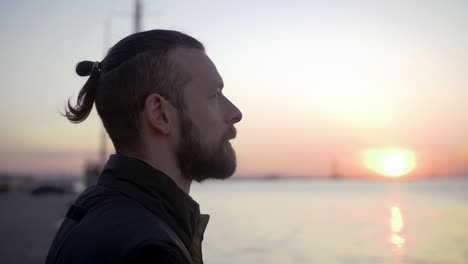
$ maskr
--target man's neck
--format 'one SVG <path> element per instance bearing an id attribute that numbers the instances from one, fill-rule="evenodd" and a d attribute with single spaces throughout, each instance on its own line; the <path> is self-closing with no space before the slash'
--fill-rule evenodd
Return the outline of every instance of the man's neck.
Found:
<path id="1" fill-rule="evenodd" d="M 151 157 L 146 157 L 143 155 L 139 155 L 135 153 L 127 152 L 122 153 L 118 153 L 126 156 L 138 159 L 143 161 L 152 167 L 162 172 L 174 181 L 178 187 L 182 189 L 185 193 L 189 194 L 191 185 L 191 180 L 186 179 L 181 173 L 178 167 L 175 162 L 171 162 L 167 156 L 163 155 L 151 155 Z"/>

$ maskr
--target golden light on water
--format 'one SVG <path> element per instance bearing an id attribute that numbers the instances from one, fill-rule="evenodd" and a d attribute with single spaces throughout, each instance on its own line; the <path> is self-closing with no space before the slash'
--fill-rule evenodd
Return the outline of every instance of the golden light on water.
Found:
<path id="1" fill-rule="evenodd" d="M 379 174 L 389 177 L 400 177 L 409 173 L 414 170 L 416 166 L 416 162 L 415 155 L 413 151 L 407 149 L 397 148 L 392 148 L 388 149 L 369 149 L 364 152 L 364 163 L 367 168 Z"/>
<path id="2" fill-rule="evenodd" d="M 405 240 L 404 238 L 397 234 L 392 234 L 391 237 L 391 243 L 397 246 L 398 247 L 402 247 L 403 243 L 404 245 Z"/>
<path id="3" fill-rule="evenodd" d="M 390 243 L 400 248 L 404 245 L 405 241 L 405 239 L 402 235 L 402 231 L 404 227 L 404 223 L 402 214 L 400 208 L 397 206 L 392 206 L 390 212 L 391 213 L 390 220 L 391 233 L 390 238 Z"/>
<path id="4" fill-rule="evenodd" d="M 401 210 L 396 206 L 392 206 L 391 209 L 391 227 L 393 232 L 399 232 L 403 229 L 404 225 L 403 220 L 401 213 Z"/>

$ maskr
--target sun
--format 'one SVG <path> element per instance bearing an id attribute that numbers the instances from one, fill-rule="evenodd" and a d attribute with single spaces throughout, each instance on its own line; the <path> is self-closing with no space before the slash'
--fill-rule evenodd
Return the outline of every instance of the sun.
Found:
<path id="1" fill-rule="evenodd" d="M 416 165 L 415 156 L 414 152 L 410 150 L 401 148 L 389 148 L 387 149 L 369 149 L 364 151 L 364 163 L 367 168 L 379 174 L 389 177 L 393 177 L 395 178 L 403 176 L 411 172 L 415 169 Z"/>

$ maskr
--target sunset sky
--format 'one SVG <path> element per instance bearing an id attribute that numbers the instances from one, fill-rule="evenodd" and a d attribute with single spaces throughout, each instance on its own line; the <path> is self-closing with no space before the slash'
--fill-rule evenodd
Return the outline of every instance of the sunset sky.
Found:
<path id="1" fill-rule="evenodd" d="M 329 176 L 335 167 L 339 174 L 352 177 L 372 176 L 376 174 L 422 176 L 468 174 L 468 1 L 395 0 L 327 1 L 143 1 L 143 29 L 159 28 L 179 30 L 194 36 L 205 44 L 208 54 L 216 64 L 224 80 L 224 93 L 243 111 L 243 120 L 238 125 L 238 137 L 233 143 L 238 155 L 238 176 L 259 176 L 272 174 L 298 176 Z M 20 0 L 0 2 L 0 58 L 0 92 L 0 171 L 39 174 L 82 174 L 86 160 L 97 158 L 100 130 L 100 122 L 94 109 L 90 119 L 79 125 L 71 124 L 59 114 L 68 98 L 75 97 L 86 79 L 75 75 L 74 67 L 80 60 L 102 60 L 104 51 L 114 43 L 132 32 L 133 0 L 74 1 L 68 0 Z M 113 151 L 109 143 L 109 154 Z M 106 24 L 109 34 L 106 38 Z"/>

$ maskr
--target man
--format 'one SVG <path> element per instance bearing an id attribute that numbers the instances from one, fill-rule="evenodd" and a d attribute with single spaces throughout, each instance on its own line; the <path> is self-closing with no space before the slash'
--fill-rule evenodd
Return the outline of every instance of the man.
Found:
<path id="1" fill-rule="evenodd" d="M 130 35 L 113 46 L 102 62 L 83 61 L 78 64 L 76 70 L 80 76 L 90 76 L 80 92 L 75 107 L 68 102 L 65 115 L 71 122 L 78 123 L 84 121 L 90 112 L 94 103 L 105 128 L 114 145 L 117 154 L 111 156 L 99 177 L 98 184 L 87 189 L 68 210 L 66 219 L 61 226 L 52 244 L 46 263 L 202 263 L 201 244 L 209 216 L 200 214 L 198 205 L 189 195 L 191 182 L 214 178 L 225 179 L 234 173 L 236 166 L 236 156 L 228 140 L 236 137 L 235 123 L 241 120 L 242 114 L 222 93 L 223 81 L 215 66 L 205 53 L 203 45 L 195 39 L 180 32 L 164 30 L 151 30 Z"/>

